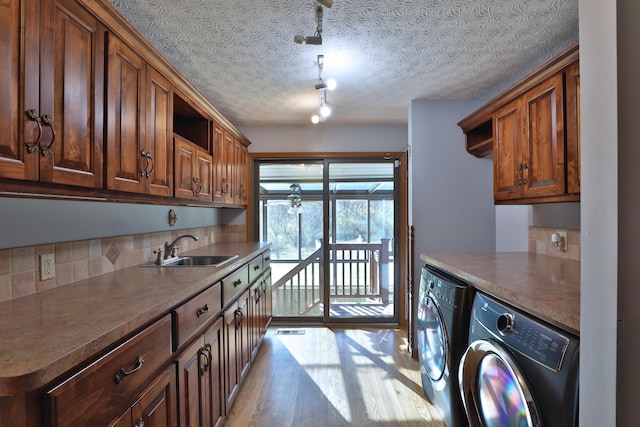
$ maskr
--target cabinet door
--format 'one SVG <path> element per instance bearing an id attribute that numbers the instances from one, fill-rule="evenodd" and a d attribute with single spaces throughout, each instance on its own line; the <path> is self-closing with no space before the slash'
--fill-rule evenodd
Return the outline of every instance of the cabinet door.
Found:
<path id="1" fill-rule="evenodd" d="M 43 117 L 43 124 L 53 123 L 43 127 L 40 161 L 40 181 L 87 187 L 102 187 L 103 149 L 104 39 L 105 29 L 98 20 L 75 0 L 58 0 L 54 2 L 42 1 L 41 66 L 41 87 L 40 113 Z"/>
<path id="2" fill-rule="evenodd" d="M 178 382 L 180 409 L 180 425 L 183 427 L 198 427 L 204 424 L 201 411 L 204 405 L 206 389 L 207 389 L 206 378 L 204 374 L 204 358 L 206 356 L 203 352 L 203 341 L 200 337 L 184 351 L 177 361 L 178 371 Z"/>
<path id="3" fill-rule="evenodd" d="M 3 79 L 0 89 L 0 177 L 24 180 L 38 180 L 38 153 L 29 151 L 25 145 L 35 141 L 39 134 L 37 122 L 29 120 L 25 112 L 29 110 L 37 110 L 36 117 L 39 117 L 39 45 L 38 41 L 40 8 L 38 0 L 0 0 L 0 8 L 3 12 L 0 16 L 0 59 L 0 75 Z M 21 29 L 21 16 L 24 16 L 24 27 Z"/>
<path id="4" fill-rule="evenodd" d="M 236 204 L 246 205 L 247 199 L 246 165 L 248 156 L 247 149 L 237 138 L 234 142 L 234 157 L 233 168 L 234 166 L 233 174 L 234 192 L 233 190 L 234 200 Z"/>
<path id="5" fill-rule="evenodd" d="M 207 380 L 207 390 L 205 408 L 204 426 L 208 427 L 221 425 L 224 419 L 225 412 L 224 387 L 224 357 L 223 334 L 223 318 L 221 317 L 208 328 L 204 335 L 204 348 L 207 354 L 208 359 Z"/>
<path id="6" fill-rule="evenodd" d="M 238 301 L 238 309 L 240 313 L 240 326 L 236 332 L 237 333 L 238 349 L 239 353 L 238 358 L 239 365 L 240 383 L 244 378 L 249 370 L 251 360 L 252 346 L 252 340 L 251 336 L 252 332 L 251 306 L 252 302 L 252 292 L 248 290 L 241 295 Z"/>
<path id="7" fill-rule="evenodd" d="M 224 162 L 222 166 L 224 171 L 223 176 L 223 201 L 230 204 L 234 204 L 234 191 L 233 172 L 234 156 L 235 140 L 229 132 L 225 130 L 224 133 L 224 142 L 223 146 L 224 158 Z"/>
<path id="8" fill-rule="evenodd" d="M 213 200 L 211 192 L 213 167 L 211 157 L 204 149 L 175 134 L 175 196 L 183 198 L 209 201 Z"/>
<path id="9" fill-rule="evenodd" d="M 264 273 L 262 281 L 262 287 L 263 297 L 262 295 L 263 312 L 264 318 L 262 324 L 262 330 L 261 332 L 263 336 L 267 331 L 267 329 L 271 321 L 273 309 L 272 308 L 272 286 L 271 271 L 269 267 Z"/>
<path id="10" fill-rule="evenodd" d="M 227 412 L 228 412 L 238 391 L 240 376 L 239 377 L 238 357 L 240 357 L 238 347 L 240 343 L 238 339 L 240 327 L 240 313 L 237 304 L 233 303 L 224 314 L 224 340 L 225 362 L 225 403 Z"/>
<path id="11" fill-rule="evenodd" d="M 131 426 L 138 427 L 173 427 L 177 426 L 176 374 L 175 366 L 171 365 L 168 369 L 164 371 L 150 387 L 145 390 L 139 399 L 133 406 L 131 410 L 132 422 Z"/>
<path id="12" fill-rule="evenodd" d="M 225 186 L 227 184 L 225 158 L 225 143 L 224 130 L 221 126 L 214 122 L 213 131 L 214 132 L 213 139 L 213 158 L 214 168 L 213 191 L 213 201 L 218 202 L 224 202 Z"/>
<path id="13" fill-rule="evenodd" d="M 197 193 L 196 198 L 199 200 L 212 201 L 212 195 L 213 168 L 211 155 L 202 149 L 198 149 L 196 155 L 196 163 L 195 168 L 198 181 L 196 182 L 197 186 Z"/>
<path id="14" fill-rule="evenodd" d="M 560 195 L 565 193 L 565 153 L 564 120 L 563 75 L 560 73 L 545 81 L 526 93 L 523 98 L 523 108 L 525 128 L 524 140 L 522 146 L 526 150 L 523 154 L 524 180 L 523 197 L 533 197 L 553 195 Z"/>
<path id="15" fill-rule="evenodd" d="M 171 83 L 150 66 L 147 69 L 147 77 L 146 92 L 147 96 L 146 131 L 146 150 L 151 157 L 150 161 L 148 183 L 148 193 L 163 196 L 173 196 L 173 163 L 172 112 L 173 92 Z"/>
<path id="16" fill-rule="evenodd" d="M 566 134 L 567 140 L 567 193 L 580 193 L 580 75 L 579 62 L 569 66 L 565 73 L 566 87 L 566 106 L 567 128 Z"/>
<path id="17" fill-rule="evenodd" d="M 194 166 L 196 163 L 196 147 L 191 143 L 176 135 L 175 138 L 175 157 L 174 161 L 175 169 L 175 196 L 178 197 L 192 199 L 196 196 L 194 179 L 197 175 Z"/>
<path id="18" fill-rule="evenodd" d="M 520 148 L 522 133 L 520 114 L 520 101 L 516 100 L 506 105 L 497 111 L 494 115 L 495 130 L 494 135 L 494 200 L 502 200 L 518 198 L 522 196 L 522 184 L 524 171 L 522 169 L 522 156 Z"/>
<path id="19" fill-rule="evenodd" d="M 140 113 L 144 110 L 145 100 L 144 91 L 146 62 L 125 43 L 113 35 L 109 33 L 108 48 L 107 111 L 107 189 L 132 192 L 145 192 L 146 182 L 143 172 L 147 166 L 148 160 L 145 156 L 143 150 L 145 146 L 145 117 Z"/>

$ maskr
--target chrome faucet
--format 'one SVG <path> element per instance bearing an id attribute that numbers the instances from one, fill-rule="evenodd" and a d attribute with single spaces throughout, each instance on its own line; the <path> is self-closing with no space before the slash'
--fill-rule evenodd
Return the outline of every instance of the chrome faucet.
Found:
<path id="1" fill-rule="evenodd" d="M 199 239 L 198 237 L 190 234 L 186 234 L 178 237 L 171 243 L 165 242 L 164 247 L 164 260 L 177 256 L 176 251 L 179 248 L 176 245 L 177 242 L 182 239 L 188 237 L 193 239 L 194 241 L 198 241 Z"/>

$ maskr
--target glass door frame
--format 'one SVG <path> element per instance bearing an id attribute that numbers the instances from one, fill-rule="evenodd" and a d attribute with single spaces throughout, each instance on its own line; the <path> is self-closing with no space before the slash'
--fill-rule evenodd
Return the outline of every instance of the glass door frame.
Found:
<path id="1" fill-rule="evenodd" d="M 260 220 L 259 167 L 261 162 L 277 161 L 284 162 L 316 162 L 320 160 L 324 160 L 323 175 L 327 174 L 323 181 L 328 178 L 328 168 L 327 163 L 350 162 L 374 162 L 378 160 L 395 161 L 394 209 L 395 213 L 394 240 L 394 256 L 395 260 L 394 279 L 394 316 L 387 318 L 364 318 L 358 317 L 347 319 L 330 318 L 327 313 L 329 300 L 328 286 L 324 284 L 324 316 L 303 317 L 299 316 L 274 318 L 274 322 L 293 323 L 316 322 L 320 321 L 324 324 L 349 324 L 366 325 L 371 324 L 380 325 L 389 324 L 406 325 L 408 317 L 408 300 L 410 280 L 409 276 L 408 217 L 408 151 L 400 152 L 324 153 L 249 153 L 249 160 L 252 164 L 252 192 L 251 203 L 247 210 L 246 220 L 249 240 L 260 240 Z M 329 194 L 327 188 L 323 196 L 323 215 L 328 219 L 329 209 Z M 323 245 L 325 264 L 325 271 L 328 275 L 329 251 L 328 245 Z M 327 240 L 329 236 L 329 221 L 323 221 L 323 234 Z"/>

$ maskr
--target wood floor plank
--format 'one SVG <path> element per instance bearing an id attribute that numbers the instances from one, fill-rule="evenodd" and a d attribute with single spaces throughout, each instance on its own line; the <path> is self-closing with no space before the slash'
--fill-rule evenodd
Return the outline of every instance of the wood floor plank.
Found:
<path id="1" fill-rule="evenodd" d="M 423 395 L 418 362 L 408 355 L 406 349 L 406 333 L 400 330 L 386 329 L 351 329 L 316 327 L 305 327 L 302 335 L 276 334 L 277 328 L 271 328 L 266 335 L 265 340 L 225 422 L 225 427 L 337 427 L 341 426 L 402 427 L 422 426 L 445 427 L 438 413 Z"/>

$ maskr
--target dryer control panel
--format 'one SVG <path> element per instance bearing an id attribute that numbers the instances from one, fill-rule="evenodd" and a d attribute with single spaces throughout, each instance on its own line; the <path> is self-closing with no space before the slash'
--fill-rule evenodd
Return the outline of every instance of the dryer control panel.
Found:
<path id="1" fill-rule="evenodd" d="M 489 332 L 500 342 L 504 343 L 529 358 L 555 372 L 560 370 L 570 340 L 568 336 L 546 325 L 542 322 L 513 308 L 503 304 L 483 294 L 477 294 L 473 305 L 472 316 Z M 472 329 L 470 335 L 475 334 Z"/>

